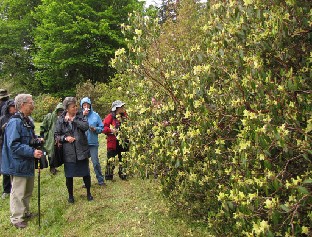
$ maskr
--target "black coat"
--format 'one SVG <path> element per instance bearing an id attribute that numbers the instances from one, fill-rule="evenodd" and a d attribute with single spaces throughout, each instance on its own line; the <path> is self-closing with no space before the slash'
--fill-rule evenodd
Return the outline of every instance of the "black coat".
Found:
<path id="1" fill-rule="evenodd" d="M 64 118 L 66 113 L 65 111 L 58 119 L 56 123 L 55 130 L 55 138 L 62 143 L 63 151 L 63 156 L 64 162 L 70 162 L 74 163 L 78 160 L 82 160 L 86 159 L 90 157 L 90 152 L 87 139 L 86 132 L 89 128 L 87 118 L 80 113 L 77 113 L 76 116 L 70 126 L 70 122 L 65 122 Z M 75 137 L 76 140 L 72 143 L 67 142 L 65 139 L 68 136 Z"/>
<path id="2" fill-rule="evenodd" d="M 14 106 L 14 101 L 12 98 L 11 100 L 5 101 L 1 109 L 1 114 L 2 116 L 0 118 L 0 139 L 1 149 L 2 147 L 3 135 L 4 129 L 6 125 L 10 118 L 13 114 L 10 114 L 9 112 L 9 108 L 10 106 Z"/>

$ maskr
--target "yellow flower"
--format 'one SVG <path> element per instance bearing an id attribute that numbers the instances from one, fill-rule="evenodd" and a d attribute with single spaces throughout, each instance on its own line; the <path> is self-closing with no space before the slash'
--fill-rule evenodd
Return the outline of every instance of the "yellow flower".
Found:
<path id="1" fill-rule="evenodd" d="M 302 226 L 302 230 L 301 233 L 304 234 L 308 235 L 309 233 L 309 228 L 305 226 Z"/>

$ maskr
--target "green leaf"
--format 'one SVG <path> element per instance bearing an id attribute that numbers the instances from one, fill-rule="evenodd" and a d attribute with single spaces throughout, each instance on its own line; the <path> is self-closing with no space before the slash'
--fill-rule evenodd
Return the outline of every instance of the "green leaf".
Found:
<path id="1" fill-rule="evenodd" d="M 304 184 L 311 184 L 312 183 L 312 179 L 307 179 L 302 182 Z"/>
<path id="2" fill-rule="evenodd" d="M 309 192 L 306 188 L 302 186 L 298 186 L 297 188 L 299 192 L 299 193 L 304 194 L 309 194 Z"/>
<path id="3" fill-rule="evenodd" d="M 285 205 L 280 205 L 280 208 L 287 213 L 291 212 L 290 211 L 289 207 L 288 207 Z"/>

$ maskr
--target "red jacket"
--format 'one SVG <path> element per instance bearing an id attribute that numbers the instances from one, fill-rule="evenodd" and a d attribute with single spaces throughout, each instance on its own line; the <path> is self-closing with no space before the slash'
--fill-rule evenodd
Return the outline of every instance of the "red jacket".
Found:
<path id="1" fill-rule="evenodd" d="M 118 130 L 121 124 L 121 121 L 120 121 L 116 118 L 115 113 L 112 112 L 105 117 L 103 121 L 104 127 L 103 133 L 107 135 L 107 150 L 116 150 L 117 143 L 117 139 L 115 135 L 113 134 L 111 129 L 111 125 L 116 129 Z M 126 117 L 126 114 L 123 116 Z"/>

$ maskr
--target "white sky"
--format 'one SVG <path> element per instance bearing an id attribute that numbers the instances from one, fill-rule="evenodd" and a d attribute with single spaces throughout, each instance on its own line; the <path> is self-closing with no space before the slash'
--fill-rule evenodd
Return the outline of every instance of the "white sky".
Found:
<path id="1" fill-rule="evenodd" d="M 146 3 L 147 8 L 149 5 L 156 5 L 154 6 L 158 5 L 157 6 L 161 3 L 161 0 L 145 0 Z M 143 0 L 141 0 L 143 1 L 145 1 Z"/>
<path id="2" fill-rule="evenodd" d="M 145 2 L 147 3 L 145 4 L 147 8 L 149 5 L 153 5 L 158 6 L 161 4 L 162 0 L 145 0 Z M 207 0 L 200 0 L 200 2 L 207 2 Z M 140 1 L 144 1 L 144 0 L 140 0 Z"/>

